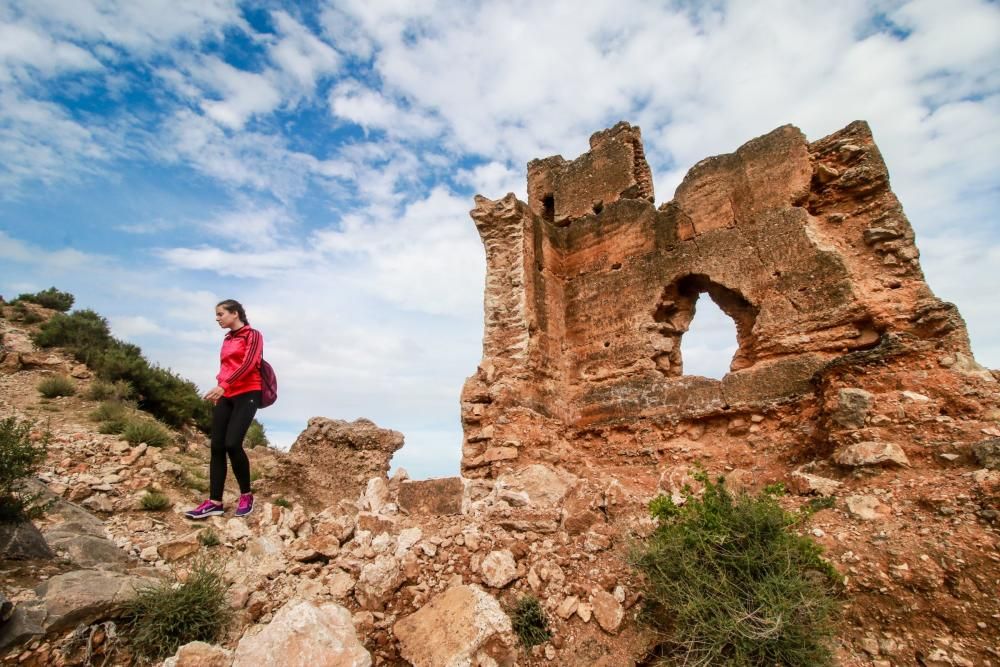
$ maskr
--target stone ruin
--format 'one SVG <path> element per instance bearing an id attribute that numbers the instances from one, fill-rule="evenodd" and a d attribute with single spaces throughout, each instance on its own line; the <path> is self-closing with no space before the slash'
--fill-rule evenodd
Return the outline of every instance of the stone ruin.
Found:
<path id="1" fill-rule="evenodd" d="M 849 399 L 840 390 L 843 386 L 927 390 L 929 384 L 947 387 L 954 410 L 963 410 L 956 383 L 969 378 L 993 383 L 992 375 L 973 361 L 965 325 L 955 306 L 936 298 L 923 278 L 913 231 L 889 183 L 888 172 L 867 124 L 859 121 L 811 144 L 800 130 L 788 124 L 745 144 L 733 153 L 705 159 L 690 169 L 671 201 L 655 207 L 651 171 L 645 159 L 639 128 L 624 122 L 590 137 L 590 151 L 570 162 L 557 155 L 528 163 L 528 203 L 510 194 L 495 202 L 479 195 L 471 213 L 484 244 L 487 264 L 483 360 L 462 392 L 463 476 L 486 479 L 540 460 L 571 466 L 591 441 L 621 443 L 590 452 L 607 463 L 623 462 L 637 448 L 697 430 L 722 418 L 732 434 L 743 435 L 768 413 L 792 415 L 809 427 L 797 446 L 822 450 L 860 439 L 883 439 L 853 423 L 849 439 L 832 417 Z M 735 322 L 738 348 L 722 380 L 685 375 L 680 343 L 704 294 Z"/>

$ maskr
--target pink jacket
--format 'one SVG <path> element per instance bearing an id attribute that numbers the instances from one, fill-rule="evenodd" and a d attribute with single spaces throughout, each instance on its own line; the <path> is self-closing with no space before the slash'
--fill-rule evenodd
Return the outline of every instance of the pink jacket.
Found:
<path id="1" fill-rule="evenodd" d="M 220 372 L 217 376 L 218 385 L 224 389 L 224 397 L 230 397 L 244 393 L 261 389 L 261 377 L 259 369 L 263 351 L 263 338 L 259 332 L 248 325 L 245 325 L 239 329 L 228 333 L 224 338 L 220 354 L 221 362 Z"/>

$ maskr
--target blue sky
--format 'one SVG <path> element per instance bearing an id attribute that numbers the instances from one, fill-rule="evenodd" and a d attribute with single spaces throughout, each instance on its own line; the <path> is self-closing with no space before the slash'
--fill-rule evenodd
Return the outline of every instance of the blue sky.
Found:
<path id="1" fill-rule="evenodd" d="M 417 477 L 456 474 L 460 449 L 458 392 L 481 356 L 483 251 L 468 212 L 475 192 L 496 199 L 511 190 L 524 199 L 526 161 L 556 153 L 572 158 L 586 150 L 588 135 L 623 119 L 641 125 L 659 202 L 667 201 L 689 167 L 788 122 L 815 140 L 859 118 L 870 121 L 896 190 L 914 227 L 928 281 L 938 295 L 957 304 L 967 320 L 978 360 L 1000 368 L 998 177 L 1000 161 L 1000 8 L 978 0 L 891 2 L 403 2 L 238 2 L 230 0 L 1 0 L 0 5 L 0 293 L 7 297 L 56 285 L 110 319 L 115 335 L 141 345 L 148 357 L 209 388 L 220 336 L 211 315 L 216 301 L 232 297 L 244 302 L 281 380 L 281 401 L 259 415 L 276 443 L 287 447 L 312 415 L 348 419 L 364 416 L 405 433 L 407 444 L 395 460 Z M 735 347 L 732 324 L 704 301 L 683 346 L 687 371 L 718 375 Z"/>

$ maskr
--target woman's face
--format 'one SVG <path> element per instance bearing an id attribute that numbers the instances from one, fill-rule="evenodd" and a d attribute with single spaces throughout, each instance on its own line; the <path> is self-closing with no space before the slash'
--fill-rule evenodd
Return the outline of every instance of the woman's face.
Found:
<path id="1" fill-rule="evenodd" d="M 235 326 L 239 325 L 240 321 L 237 313 L 228 310 L 221 306 L 217 306 L 216 311 L 216 320 L 221 328 L 227 328 L 231 329 Z"/>

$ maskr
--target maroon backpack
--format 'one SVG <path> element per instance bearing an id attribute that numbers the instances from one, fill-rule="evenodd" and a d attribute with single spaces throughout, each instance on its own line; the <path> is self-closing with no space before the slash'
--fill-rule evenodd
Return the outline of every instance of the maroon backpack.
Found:
<path id="1" fill-rule="evenodd" d="M 275 373 L 271 365 L 266 361 L 261 359 L 259 370 L 261 375 L 262 395 L 260 407 L 265 408 L 273 404 L 277 399 L 277 381 Z"/>

